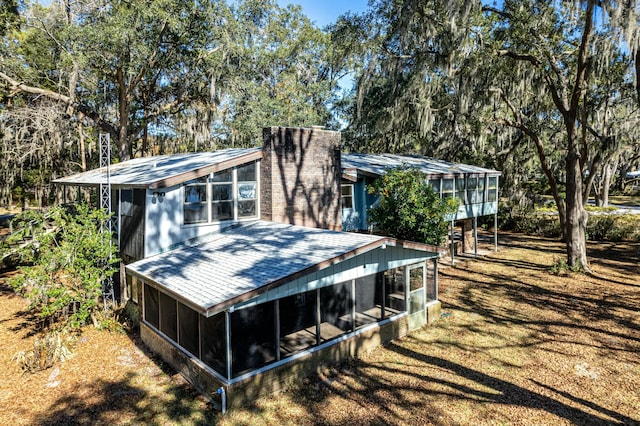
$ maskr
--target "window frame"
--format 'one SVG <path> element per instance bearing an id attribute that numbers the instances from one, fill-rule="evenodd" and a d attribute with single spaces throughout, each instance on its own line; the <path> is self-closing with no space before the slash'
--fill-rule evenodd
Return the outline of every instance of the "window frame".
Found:
<path id="1" fill-rule="evenodd" d="M 341 184 L 341 209 L 345 209 L 354 210 L 355 208 L 354 185 L 352 184 Z M 350 199 L 350 207 L 345 207 L 345 199 Z M 350 194 L 345 194 L 344 191 L 345 188 L 349 188 L 349 190 Z"/>
<path id="2" fill-rule="evenodd" d="M 260 161 L 258 160 L 227 168 L 189 181 L 182 184 L 183 226 L 197 226 L 215 224 L 225 222 L 246 220 L 259 218 L 260 214 Z M 190 205 L 196 204 L 206 205 L 206 219 L 197 221 L 187 220 L 187 215 L 184 213 Z M 205 190 L 206 200 L 187 202 L 187 187 L 206 185 Z M 230 204 L 231 208 L 230 218 L 225 216 L 223 219 L 214 218 L 214 206 L 226 203 Z M 238 169 L 250 166 L 254 166 L 254 181 L 238 181 Z M 230 198 L 226 200 L 214 200 L 215 187 L 229 186 L 229 190 Z M 246 198 L 240 199 L 240 186 L 250 184 L 254 185 L 255 190 L 253 198 Z M 254 202 L 254 215 L 244 215 L 240 212 L 239 205 L 242 202 Z M 216 177 L 229 173 L 228 180 L 217 181 Z"/>

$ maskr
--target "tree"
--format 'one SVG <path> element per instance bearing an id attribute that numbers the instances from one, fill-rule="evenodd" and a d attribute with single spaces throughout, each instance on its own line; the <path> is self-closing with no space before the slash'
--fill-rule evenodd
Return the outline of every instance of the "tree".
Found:
<path id="1" fill-rule="evenodd" d="M 229 146 L 254 146 L 259 143 L 261 127 L 278 124 L 294 126 L 331 125 L 332 119 L 328 109 L 340 75 L 340 64 L 327 66 L 329 37 L 311 24 L 298 7 L 280 8 L 274 0 L 230 2 L 219 0 L 196 2 L 177 0 L 114 2 L 72 2 L 68 0 L 54 0 L 44 7 L 34 3 L 22 11 L 21 26 L 3 36 L 0 46 L 0 135 L 3 150 L 0 154 L 11 166 L 0 170 L 0 204 L 10 203 L 12 191 L 22 184 L 22 170 L 38 169 L 67 174 L 95 165 L 97 159 L 90 156 L 99 132 L 111 134 L 114 157 L 121 161 L 136 156 L 216 149 Z M 44 119 L 57 122 L 54 126 L 40 127 Z M 30 155 L 35 146 L 41 146 L 36 155 Z"/>
<path id="2" fill-rule="evenodd" d="M 541 165 L 549 181 L 558 209 L 561 226 L 567 249 L 567 262 L 570 266 L 588 269 L 586 250 L 586 229 L 587 215 L 584 208 L 590 188 L 585 171 L 591 155 L 592 170 L 602 159 L 608 143 L 601 143 L 595 153 L 591 150 L 595 145 L 589 143 L 589 128 L 594 117 L 590 95 L 593 91 L 592 80 L 604 75 L 612 69 L 609 62 L 617 52 L 615 41 L 606 33 L 606 28 L 616 28 L 617 15 L 610 15 L 601 32 L 596 26 L 595 17 L 597 8 L 601 7 L 603 13 L 611 12 L 612 4 L 590 0 L 573 4 L 540 1 L 532 2 L 506 1 L 500 10 L 485 6 L 484 11 L 497 17 L 488 34 L 493 45 L 491 59 L 505 61 L 515 72 L 512 79 L 496 81 L 494 90 L 511 117 L 497 119 L 502 123 L 520 130 L 535 143 Z M 559 186 L 551 169 L 540 132 L 530 125 L 528 118 L 546 113 L 549 121 L 562 123 L 563 144 L 554 147 L 561 154 L 565 183 L 565 196 L 561 197 Z M 631 14 L 637 13 L 634 4 L 624 10 Z M 551 108 L 536 108 L 544 102 L 550 102 Z"/>
<path id="3" fill-rule="evenodd" d="M 378 204 L 368 210 L 369 221 L 377 228 L 397 238 L 435 245 L 441 245 L 445 240 L 448 229 L 448 223 L 447 216 L 453 215 L 457 211 L 458 205 L 457 200 L 453 198 L 440 199 L 438 195 L 428 183 L 425 174 L 415 169 L 394 169 L 386 173 L 375 181 L 368 188 L 369 193 L 379 197 Z"/>
<path id="4" fill-rule="evenodd" d="M 638 41 L 638 6 L 636 1 L 622 3 L 593 1 L 559 2 L 528 0 L 506 0 L 499 7 L 463 0 L 453 2 L 405 0 L 375 3 L 365 17 L 348 17 L 337 26 L 338 32 L 354 28 L 372 41 L 352 50 L 363 65 L 356 69 L 358 86 L 349 127 L 357 142 L 354 150 L 412 153 L 435 155 L 449 161 L 470 162 L 489 167 L 505 168 L 506 190 L 517 196 L 522 192 L 517 188 L 530 177 L 547 182 L 557 205 L 569 266 L 588 268 L 586 253 L 586 213 L 584 207 L 596 176 L 614 165 L 619 148 L 633 143 L 638 110 L 630 107 L 628 92 L 632 62 L 621 43 L 628 42 L 628 51 L 635 52 Z M 601 120 L 603 111 L 611 115 L 615 109 L 616 120 Z M 596 25 L 596 15 L 603 18 Z"/>
<path id="5" fill-rule="evenodd" d="M 79 205 L 76 212 L 70 213 L 57 206 L 45 213 L 31 211 L 19 219 L 20 224 L 14 238 L 22 238 L 26 232 L 32 242 L 21 249 L 21 259 L 27 266 L 20 267 L 20 273 L 9 282 L 11 286 L 30 301 L 29 309 L 37 320 L 37 325 L 45 328 L 56 329 L 77 329 L 86 324 L 101 308 L 102 283 L 116 271 L 115 245 L 111 244 L 111 233 L 103 231 L 103 224 L 108 218 L 103 209 L 91 210 L 85 205 Z"/>

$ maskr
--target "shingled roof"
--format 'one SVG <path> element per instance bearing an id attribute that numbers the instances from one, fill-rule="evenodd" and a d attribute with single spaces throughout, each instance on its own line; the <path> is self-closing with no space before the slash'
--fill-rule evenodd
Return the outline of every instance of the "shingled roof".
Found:
<path id="1" fill-rule="evenodd" d="M 384 237 L 303 227 L 264 221 L 257 221 L 228 228 L 213 236 L 207 241 L 183 247 L 138 261 L 126 267 L 129 273 L 155 285 L 202 314 L 211 315 L 231 305 L 296 277 L 300 274 L 320 269 L 339 261 L 373 249 L 392 241 Z"/>

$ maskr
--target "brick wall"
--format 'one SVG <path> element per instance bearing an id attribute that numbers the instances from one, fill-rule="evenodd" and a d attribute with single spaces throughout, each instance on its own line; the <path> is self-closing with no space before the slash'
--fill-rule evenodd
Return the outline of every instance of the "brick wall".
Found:
<path id="1" fill-rule="evenodd" d="M 291 224 L 328 229 L 341 229 L 341 201 L 340 132 L 309 128 L 295 128 L 272 127 L 263 129 L 263 160 L 261 164 L 261 219 Z"/>

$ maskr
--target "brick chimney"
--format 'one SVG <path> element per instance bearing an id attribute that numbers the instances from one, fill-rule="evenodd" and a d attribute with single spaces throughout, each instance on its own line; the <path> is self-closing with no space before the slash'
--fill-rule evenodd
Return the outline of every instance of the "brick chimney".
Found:
<path id="1" fill-rule="evenodd" d="M 341 185 L 340 132 L 324 130 L 317 128 L 297 128 L 272 127 L 263 129 L 263 159 L 261 163 L 261 218 L 266 220 L 318 228 L 341 230 Z"/>

